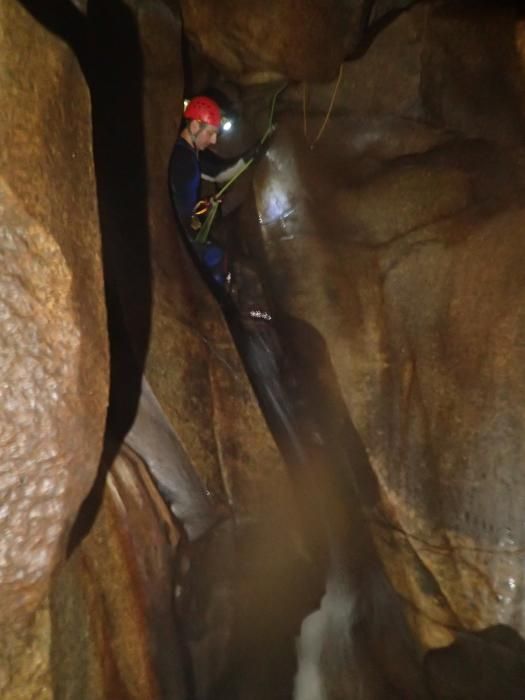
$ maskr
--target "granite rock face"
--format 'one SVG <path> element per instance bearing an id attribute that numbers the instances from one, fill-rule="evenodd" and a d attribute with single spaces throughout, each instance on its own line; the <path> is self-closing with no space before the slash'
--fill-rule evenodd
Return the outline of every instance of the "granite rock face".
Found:
<path id="1" fill-rule="evenodd" d="M 309 0 L 300 3 L 295 0 L 245 3 L 240 0 L 230 0 L 219 4 L 212 1 L 201 2 L 182 0 L 181 7 L 186 34 L 198 49 L 225 74 L 237 82 L 248 84 L 263 83 L 278 79 L 303 80 L 329 80 L 336 75 L 339 67 L 346 57 L 360 48 L 370 21 L 379 21 L 382 16 L 411 2 L 376 2 L 372 0 L 355 0 L 350 2 Z"/>
<path id="2" fill-rule="evenodd" d="M 140 317 L 144 296 L 151 300 L 150 310 L 143 312 L 144 326 L 148 328 L 147 349 L 142 358 L 144 373 L 168 421 L 174 428 L 181 446 L 213 501 L 253 515 L 265 511 L 286 498 L 289 485 L 283 461 L 269 433 L 220 308 L 203 281 L 176 225 L 168 196 L 167 177 L 169 157 L 178 132 L 183 96 L 181 53 L 173 50 L 181 43 L 180 25 L 161 3 L 136 3 L 137 36 L 143 49 L 142 79 L 144 92 L 143 153 L 147 184 L 147 199 L 144 203 L 146 243 L 130 236 L 119 220 L 113 231 L 119 249 L 114 256 L 128 334 L 134 349 L 143 345 L 143 334 L 136 318 Z M 125 248 L 131 253 L 127 259 L 118 253 Z M 144 251 L 149 256 L 147 260 L 140 258 Z"/>
<path id="3" fill-rule="evenodd" d="M 100 458 L 108 392 L 108 360 L 100 244 L 92 154 L 89 96 L 76 60 L 67 47 L 39 26 L 18 3 L 7 1 L 0 10 L 2 64 L 1 81 L 2 118 L 0 168 L 0 198 L 2 249 L 1 313 L 3 318 L 1 380 L 2 391 L 1 548 L 0 564 L 1 614 L 3 619 L 32 612 L 45 594 L 51 573 L 62 556 L 69 529 L 94 480 Z"/>
<path id="4" fill-rule="evenodd" d="M 173 562 L 180 535 L 145 466 L 135 455 L 124 449 L 117 456 L 98 495 L 101 499 L 97 509 L 84 509 L 89 521 L 89 534 L 80 542 L 54 582 L 49 603 L 51 634 L 50 668 L 54 698 L 88 700 L 115 698 L 160 700 L 167 697 L 182 700 L 187 698 L 179 639 L 176 630 L 173 588 Z"/>
<path id="5" fill-rule="evenodd" d="M 2 132 L 0 136 L 0 228 L 3 269 L 0 284 L 3 466 L 0 472 L 0 584 L 3 624 L 0 693 L 4 698 L 186 698 L 172 599 L 172 563 L 180 535 L 145 463 L 156 436 L 121 447 L 136 412 L 145 376 L 160 414 L 214 509 L 233 509 L 248 531 L 264 522 L 260 557 L 250 533 L 231 546 L 228 526 L 220 549 L 205 539 L 202 557 L 190 571 L 185 627 L 196 635 L 205 621 L 192 614 L 201 593 L 209 619 L 227 620 L 216 635 L 211 622 L 195 657 L 222 659 L 221 639 L 228 639 L 237 601 L 231 588 L 220 616 L 200 574 L 225 575 L 243 562 L 238 652 L 254 669 L 240 680 L 248 697 L 265 648 L 278 649 L 271 614 L 290 609 L 289 642 L 305 609 L 293 597 L 305 564 L 287 471 L 269 432 L 220 309 L 204 285 L 173 221 L 166 184 L 167 161 L 178 130 L 184 88 L 180 20 L 161 2 L 76 3 L 79 26 L 90 32 L 89 76 L 83 76 L 71 48 L 40 25 L 14 0 L 5 0 L 0 10 Z M 452 3 L 421 3 L 385 27 L 361 58 L 344 63 L 339 82 L 289 87 L 280 102 L 279 128 L 256 174 L 254 199 L 240 218 L 244 254 L 251 252 L 274 308 L 290 365 L 299 370 L 313 425 L 306 451 L 312 462 L 336 468 L 357 493 L 359 504 L 336 488 L 310 494 L 311 512 L 322 506 L 327 520 L 347 529 L 345 545 L 362 536 L 381 587 L 349 557 L 349 571 L 360 581 L 363 663 L 378 677 L 371 700 L 396 697 L 393 689 L 414 698 L 472 698 L 473 686 L 487 697 L 505 676 L 510 698 L 523 679 L 523 613 L 524 485 L 522 476 L 525 382 L 523 377 L 525 174 L 523 151 L 524 65 L 523 23 L 512 9 Z M 318 2 L 306 3 L 299 33 L 295 2 L 249 6 L 236 2 L 198 4 L 184 0 L 181 13 L 188 35 L 215 64 L 244 84 L 277 79 L 330 80 L 353 47 L 362 18 L 383 16 L 394 3 L 335 3 L 325 23 Z M 79 507 L 93 484 L 100 459 L 108 393 L 108 357 L 102 257 L 104 266 L 112 356 L 109 460 L 79 517 Z M 405 619 L 420 661 L 426 651 L 426 688 L 392 632 Z M 397 619 L 374 630 L 374 585 Z M 373 545 L 357 530 L 360 508 Z M 476 669 L 481 665 L 492 670 L 480 683 Z M 74 520 L 76 525 L 65 562 L 65 547 Z"/>
<path id="6" fill-rule="evenodd" d="M 147 376 L 163 414 L 212 503 L 247 514 L 266 512 L 287 497 L 288 483 L 284 465 L 265 423 L 220 310 L 201 279 L 175 225 L 167 193 L 167 164 L 178 130 L 182 101 L 180 23 L 163 3 L 91 3 L 75 16 L 75 32 L 65 32 L 69 45 L 54 34 L 71 20 L 71 7 L 63 20 L 42 10 L 37 20 L 18 2 L 6 2 L 0 11 L 3 70 L 1 80 L 3 115 L 0 197 L 3 268 L 0 297 L 5 332 L 2 337 L 3 445 L 0 579 L 3 626 L 0 683 L 2 697 L 17 700 L 40 691 L 42 697 L 78 697 L 78 680 L 84 678 L 86 697 L 185 697 L 181 670 L 167 667 L 177 655 L 176 624 L 170 616 L 173 590 L 172 569 L 175 543 L 166 542 L 165 531 L 175 532 L 172 519 L 151 481 L 145 488 L 140 445 L 127 458 L 116 456 L 137 405 L 142 375 Z M 79 508 L 92 487 L 100 463 L 108 397 L 108 325 L 112 355 L 109 429 L 97 486 L 79 514 Z M 111 463 L 102 504 L 103 479 Z M 111 560 L 118 572 L 103 568 Z M 79 626 L 86 636 L 75 637 Z"/>
<path id="7" fill-rule="evenodd" d="M 456 56 L 454 73 L 446 67 L 456 28 L 473 19 L 469 11 L 417 7 L 393 23 L 362 58 L 345 67 L 328 124 L 313 144 L 335 85 L 311 87 L 306 139 L 299 90 L 288 91 L 288 107 L 264 165 L 259 168 L 255 190 L 260 228 L 254 230 L 252 240 L 283 318 L 283 339 L 311 365 L 312 384 L 323 385 L 322 377 L 335 376 L 324 400 L 339 413 L 340 440 L 352 425 L 366 449 L 366 465 L 349 451 L 346 468 L 353 473 L 381 562 L 400 599 L 420 650 L 444 647 L 460 636 L 503 624 L 523 637 L 523 552 L 525 533 L 521 516 L 525 486 L 522 476 L 525 387 L 522 374 L 525 279 L 522 268 L 524 211 L 523 129 L 518 107 L 525 93 L 519 57 L 520 24 L 506 11 L 494 12 L 489 30 L 483 12 L 468 34 L 480 57 L 475 69 L 485 74 L 495 69 L 484 51 L 488 41 L 493 47 L 503 74 L 514 77 L 499 88 L 507 96 L 492 103 L 488 82 L 474 81 L 469 93 L 460 89 L 472 54 Z M 304 339 L 309 335 L 325 347 L 324 359 L 310 355 Z M 491 103 L 491 114 L 477 110 L 481 96 Z"/>

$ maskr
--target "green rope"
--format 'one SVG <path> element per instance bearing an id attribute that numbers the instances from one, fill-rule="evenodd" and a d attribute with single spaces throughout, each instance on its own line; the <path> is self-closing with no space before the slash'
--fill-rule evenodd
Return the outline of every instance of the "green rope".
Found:
<path id="1" fill-rule="evenodd" d="M 213 203 L 207 214 L 206 218 L 201 227 L 195 239 L 197 243 L 203 244 L 206 242 L 220 204 L 219 200 L 230 186 L 244 173 L 253 162 L 255 158 L 250 158 L 235 176 L 233 176 L 216 194 L 213 198 Z M 268 126 L 264 134 L 261 139 L 261 145 L 269 138 L 273 130 L 273 119 L 277 98 L 281 92 L 286 88 L 286 83 L 275 92 L 272 100 Z"/>

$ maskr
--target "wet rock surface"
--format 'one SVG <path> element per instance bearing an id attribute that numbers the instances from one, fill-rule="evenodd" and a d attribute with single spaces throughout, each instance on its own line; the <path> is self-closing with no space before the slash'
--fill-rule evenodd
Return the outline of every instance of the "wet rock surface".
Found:
<path id="1" fill-rule="evenodd" d="M 176 232 L 164 179 L 183 97 L 182 19 L 161 2 L 78 2 L 66 5 L 75 18 L 62 42 L 56 13 L 38 13 L 41 25 L 19 4 L 10 0 L 0 10 L 7 69 L 0 78 L 6 114 L 0 178 L 4 271 L 0 292 L 7 330 L 3 337 L 5 463 L 0 521 L 6 523 L 0 568 L 5 625 L 1 648 L 0 693 L 4 698 L 121 698 L 306 699 L 313 688 L 293 679 L 297 668 L 318 683 L 315 700 L 360 696 L 363 700 L 480 700 L 523 695 L 523 417 L 523 244 L 525 171 L 523 153 L 524 58 L 523 23 L 512 4 L 422 3 L 398 16 L 393 2 L 336 4 L 326 23 L 312 1 L 300 27 L 293 20 L 294 3 L 250 7 L 237 3 L 182 3 L 182 18 L 190 39 L 226 73 L 245 84 L 285 77 L 310 83 L 290 86 L 279 102 L 279 128 L 256 174 L 254 196 L 235 220 L 245 285 L 239 287 L 239 315 L 229 327 Z M 101 258 L 104 268 L 112 363 L 107 442 L 95 489 L 78 516 L 65 559 L 66 536 L 99 466 L 107 393 L 107 358 Z M 264 125 L 272 86 L 233 90 L 244 106 L 250 139 Z M 314 84 L 335 76 L 342 59 L 356 47 L 364 21 L 386 21 L 361 57 L 343 64 L 338 81 Z M 249 313 L 260 306 L 273 317 L 270 325 Z M 204 535 L 188 523 L 208 523 L 218 526 Z M 48 599 L 49 577 L 61 561 Z M 185 527 L 193 543 L 178 541 Z"/>
<path id="2" fill-rule="evenodd" d="M 108 262 L 108 276 L 116 302 L 110 306 L 111 320 L 120 332 L 114 334 L 113 390 L 115 411 L 112 420 L 123 434 L 131 427 L 138 405 L 143 373 L 167 421 L 174 427 L 180 446 L 213 502 L 219 507 L 227 506 L 253 513 L 279 501 L 289 487 L 283 461 L 270 436 L 220 308 L 203 281 L 174 222 L 166 181 L 169 158 L 178 130 L 183 94 L 180 21 L 161 3 L 131 3 L 128 13 L 136 24 L 131 45 L 135 52 L 136 65 L 124 59 L 114 67 L 115 74 L 107 74 L 106 65 L 115 52 L 114 37 L 124 17 L 107 13 L 99 17 L 105 42 L 97 70 L 98 81 L 96 129 L 97 161 L 103 173 L 103 218 Z M 135 121 L 126 136 L 115 143 L 114 134 L 130 111 L 144 108 L 143 117 Z M 130 183 L 127 171 L 117 164 L 120 159 L 144 178 Z M 129 141 L 138 137 L 141 147 L 130 153 Z M 114 101 L 109 112 L 105 100 L 110 91 Z M 115 95 L 115 80 L 120 87 Z"/>
<path id="3" fill-rule="evenodd" d="M 194 544 L 179 551 L 176 594 L 178 617 L 190 664 L 192 697 L 196 700 L 239 698 L 290 698 L 292 693 L 292 682 L 296 667 L 294 639 L 299 632 L 301 619 L 318 605 L 319 590 L 312 578 L 318 575 L 307 552 L 298 541 L 282 534 L 290 525 L 289 514 L 272 512 L 264 522 L 241 519 L 226 520 Z"/>
<path id="4" fill-rule="evenodd" d="M 2 74 L 7 125 L 2 160 L 2 211 L 6 324 L 13 330 L 3 338 L 6 353 L 5 436 L 6 441 L 5 484 L 5 569 L 2 614 L 17 622 L 3 634 L 0 680 L 3 697 L 16 700 L 36 691 L 42 697 L 184 697 L 184 674 L 176 663 L 176 622 L 170 617 L 172 581 L 164 566 L 174 550 L 167 548 L 153 561 L 152 539 L 162 550 L 165 525 L 156 509 L 151 510 L 133 472 L 143 467 L 118 465 L 108 472 L 139 405 L 142 376 L 146 371 L 163 418 L 170 423 L 203 491 L 214 502 L 253 516 L 289 499 L 288 480 L 281 457 L 269 433 L 220 310 L 202 282 L 175 229 L 165 184 L 168 157 L 176 136 L 182 96 L 180 55 L 173 49 L 180 44 L 180 23 L 162 3 L 89 3 L 82 15 L 66 8 L 24 7 L 14 2 L 2 6 L 2 37 L 12 68 Z M 77 513 L 93 483 L 101 457 L 108 388 L 106 322 L 102 284 L 103 266 L 111 347 L 111 378 L 108 432 L 95 490 Z M 52 621 L 45 602 L 40 616 L 29 616 L 49 590 L 49 577 L 57 564 L 61 572 L 52 589 Z M 177 460 L 168 455 L 167 470 L 178 470 Z M 113 494 L 97 502 L 104 484 Z M 65 566 L 66 543 L 71 557 Z M 105 571 L 111 561 L 117 571 Z"/>
<path id="5" fill-rule="evenodd" d="M 319 96 L 311 96 L 307 139 L 299 90 L 287 93 L 297 106 L 296 115 L 284 114 L 267 160 L 257 173 L 257 215 L 262 225 L 251 241 L 254 252 L 263 262 L 267 285 L 282 316 L 281 330 L 284 347 L 305 348 L 304 327 L 326 344 L 326 358 L 311 375 L 334 374 L 335 384 L 324 386 L 326 404 L 335 406 L 354 425 L 368 455 L 360 469 L 350 453 L 347 467 L 353 472 L 380 557 L 422 650 L 448 645 L 463 630 L 478 631 L 501 622 L 523 635 L 522 601 L 523 530 L 520 517 L 523 383 L 521 379 L 524 276 L 521 267 L 524 171 L 521 150 L 508 148 L 504 142 L 523 142 L 514 105 L 523 98 L 523 74 L 516 73 L 516 18 L 500 15 L 502 39 L 514 47 L 507 55 L 509 73 L 520 77 L 497 107 L 506 114 L 493 119 L 511 126 L 491 138 L 492 130 L 481 125 L 472 91 L 437 117 L 425 101 L 427 87 L 436 102 L 455 87 L 450 74 L 441 92 L 434 79 L 435 58 L 445 55 L 453 34 L 439 31 L 447 13 L 422 7 L 398 19 L 360 61 L 355 61 L 343 75 L 330 120 L 317 144 L 311 143 L 322 122 Z M 390 72 L 382 83 L 379 65 L 395 72 L 395 48 L 408 52 L 402 40 L 408 23 L 415 27 L 411 52 L 420 59 L 420 75 L 392 81 L 406 95 L 396 111 L 367 118 L 382 94 L 389 96 Z M 358 92 L 354 109 L 351 92 L 360 76 L 370 76 L 375 82 L 367 103 Z M 439 687 L 430 686 L 438 697 L 449 697 L 444 677 Z M 492 672 L 494 680 L 506 676 L 505 662 Z M 487 36 L 481 30 L 474 35 L 481 51 Z M 319 91 L 327 98 L 337 88 L 335 83 Z M 460 26 L 472 15 L 453 15 Z M 302 341 L 294 339 L 301 327 Z"/>

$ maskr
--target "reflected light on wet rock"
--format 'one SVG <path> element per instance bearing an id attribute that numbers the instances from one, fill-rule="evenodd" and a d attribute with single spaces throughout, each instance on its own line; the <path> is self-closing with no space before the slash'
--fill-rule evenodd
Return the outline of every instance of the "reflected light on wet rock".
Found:
<path id="1" fill-rule="evenodd" d="M 264 198 L 264 201 L 262 210 L 259 214 L 259 223 L 263 225 L 269 225 L 281 219 L 286 218 L 296 209 L 291 205 L 285 192 L 277 188 L 272 188 Z"/>
<path id="2" fill-rule="evenodd" d="M 252 310 L 248 313 L 252 318 L 261 319 L 269 321 L 273 318 L 271 316 L 268 312 L 260 310 Z"/>

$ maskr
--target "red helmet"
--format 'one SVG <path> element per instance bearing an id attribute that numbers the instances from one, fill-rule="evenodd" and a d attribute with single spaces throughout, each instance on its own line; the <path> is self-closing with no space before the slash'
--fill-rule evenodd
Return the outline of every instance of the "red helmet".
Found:
<path id="1" fill-rule="evenodd" d="M 197 120 L 211 125 L 215 127 L 219 128 L 221 123 L 221 111 L 217 103 L 213 100 L 205 96 L 198 96 L 191 99 L 184 112 L 184 118 L 192 120 Z"/>

